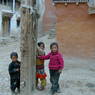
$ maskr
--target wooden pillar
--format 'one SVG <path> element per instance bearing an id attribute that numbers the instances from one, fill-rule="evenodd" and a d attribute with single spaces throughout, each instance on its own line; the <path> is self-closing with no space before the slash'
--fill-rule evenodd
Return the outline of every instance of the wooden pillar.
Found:
<path id="1" fill-rule="evenodd" d="M 21 6 L 21 63 L 22 61 L 21 68 L 21 95 L 32 95 L 34 88 L 35 90 L 36 78 L 36 51 L 37 35 L 37 14 L 35 9 L 34 11 L 34 7 L 33 9 L 34 5 L 33 0 L 23 0 Z"/>

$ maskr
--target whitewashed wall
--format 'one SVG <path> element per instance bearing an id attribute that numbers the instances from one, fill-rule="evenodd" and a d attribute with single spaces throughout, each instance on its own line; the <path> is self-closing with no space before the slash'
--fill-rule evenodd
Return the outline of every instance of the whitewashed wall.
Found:
<path id="1" fill-rule="evenodd" d="M 11 25 L 10 36 L 14 36 L 17 37 L 20 35 L 20 29 L 19 28 L 21 27 L 17 27 L 17 18 L 20 17 L 20 13 L 18 12 L 16 12 L 11 19 Z"/>
<path id="2" fill-rule="evenodd" d="M 37 2 L 37 6 L 39 10 L 40 17 L 38 23 L 38 36 L 39 36 L 43 35 L 44 31 L 43 30 L 43 18 L 45 10 L 45 0 L 40 0 Z"/>
<path id="3" fill-rule="evenodd" d="M 89 0 L 89 7 L 95 7 L 95 0 Z"/>
<path id="4" fill-rule="evenodd" d="M 16 20 L 16 16 L 14 15 L 11 19 L 11 25 L 10 34 L 11 36 L 15 35 L 16 31 L 17 24 Z"/>
<path id="5" fill-rule="evenodd" d="M 39 11 L 41 17 L 43 17 L 45 9 L 45 0 L 38 0 L 37 4 Z"/>
<path id="6" fill-rule="evenodd" d="M 0 36 L 2 36 L 2 13 L 0 11 Z"/>

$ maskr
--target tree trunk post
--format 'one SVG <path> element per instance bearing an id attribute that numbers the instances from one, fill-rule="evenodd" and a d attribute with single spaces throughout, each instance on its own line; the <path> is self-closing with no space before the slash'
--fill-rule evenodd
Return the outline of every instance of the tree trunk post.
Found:
<path id="1" fill-rule="evenodd" d="M 22 0 L 21 9 L 21 64 L 22 62 L 21 67 L 21 95 L 32 95 L 34 88 L 35 90 L 36 80 L 36 51 L 37 35 L 37 25 L 38 21 L 37 14 L 37 10 L 35 8 L 36 0 Z"/>

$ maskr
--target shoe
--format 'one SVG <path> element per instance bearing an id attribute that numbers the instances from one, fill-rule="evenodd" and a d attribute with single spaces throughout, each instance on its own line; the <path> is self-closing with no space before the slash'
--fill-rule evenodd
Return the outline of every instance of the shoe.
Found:
<path id="1" fill-rule="evenodd" d="M 54 93 L 53 95 L 58 95 L 58 93 Z"/>
<path id="2" fill-rule="evenodd" d="M 44 87 L 40 87 L 40 89 L 41 91 L 45 89 Z"/>
<path id="3" fill-rule="evenodd" d="M 61 93 L 61 90 L 59 89 L 58 88 L 57 93 Z"/>
<path id="4" fill-rule="evenodd" d="M 56 93 L 57 92 L 53 91 L 52 90 L 51 95 L 56 95 Z"/>
<path id="5" fill-rule="evenodd" d="M 17 93 L 20 94 L 20 89 L 19 90 L 18 88 Z"/>
<path id="6" fill-rule="evenodd" d="M 54 93 L 51 95 L 58 95 L 58 93 Z"/>
<path id="7" fill-rule="evenodd" d="M 45 89 L 44 87 L 36 87 L 38 88 L 36 89 L 41 91 Z"/>
<path id="8" fill-rule="evenodd" d="M 13 91 L 12 90 L 11 95 L 17 95 L 17 93 Z"/>

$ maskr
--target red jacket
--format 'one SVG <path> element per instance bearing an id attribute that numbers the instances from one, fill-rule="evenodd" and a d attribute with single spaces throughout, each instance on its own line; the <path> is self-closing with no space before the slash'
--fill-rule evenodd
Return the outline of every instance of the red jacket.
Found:
<path id="1" fill-rule="evenodd" d="M 53 53 L 52 52 L 47 55 L 45 56 L 40 56 L 37 58 L 41 59 L 46 60 L 50 59 L 49 65 L 49 69 L 52 70 L 60 70 L 64 68 L 64 60 L 62 56 L 59 52 Z"/>

